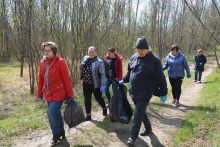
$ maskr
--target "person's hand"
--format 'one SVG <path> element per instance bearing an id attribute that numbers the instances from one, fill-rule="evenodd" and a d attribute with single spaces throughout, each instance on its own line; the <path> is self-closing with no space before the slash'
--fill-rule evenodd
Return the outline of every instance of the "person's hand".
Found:
<path id="1" fill-rule="evenodd" d="M 119 85 L 123 85 L 124 83 L 124 81 L 122 79 L 120 82 L 119 80 Z"/>
<path id="2" fill-rule="evenodd" d="M 160 100 L 163 104 L 167 99 L 167 96 L 160 96 Z"/>
<path id="3" fill-rule="evenodd" d="M 45 100 L 42 98 L 37 98 L 38 100 L 38 102 L 43 102 Z"/>
<path id="4" fill-rule="evenodd" d="M 101 86 L 100 88 L 100 92 L 106 91 L 105 90 L 106 87 L 105 86 Z"/>
<path id="5" fill-rule="evenodd" d="M 69 102 L 73 100 L 73 98 L 69 96 L 67 96 L 65 100 L 65 104 L 69 104 Z"/>
<path id="6" fill-rule="evenodd" d="M 186 77 L 189 78 L 187 79 L 191 78 L 191 75 L 190 75 Z"/>
<path id="7" fill-rule="evenodd" d="M 200 66 L 202 66 L 202 63 L 200 63 Z"/>

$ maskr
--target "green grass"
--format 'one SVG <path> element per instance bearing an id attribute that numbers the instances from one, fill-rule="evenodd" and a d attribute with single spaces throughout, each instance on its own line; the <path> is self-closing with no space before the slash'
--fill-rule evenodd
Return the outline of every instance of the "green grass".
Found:
<path id="1" fill-rule="evenodd" d="M 19 77 L 20 72 L 19 65 L 20 64 L 14 63 L 9 65 L 7 64 L 0 64 L 0 126 L 0 146 L 12 146 L 12 137 L 22 134 L 27 134 L 35 130 L 49 129 L 49 125 L 46 112 L 47 108 L 45 104 L 34 101 L 35 97 L 29 94 L 28 68 L 26 66 L 24 73 L 24 79 Z M 106 134 L 113 130 L 120 133 L 123 132 L 129 133 L 131 127 L 131 123 L 128 125 L 124 125 L 120 124 L 116 126 L 110 122 L 108 116 L 102 121 L 98 122 L 94 122 L 94 125 L 92 125 L 86 129 L 82 131 L 89 134 L 86 136 L 81 136 L 87 140 L 90 140 L 89 136 L 93 142 L 98 143 L 102 142 L 103 136 L 105 136 L 106 146 L 111 141 L 111 137 L 104 134 Z M 93 110 L 101 109 L 93 97 Z M 84 98 L 79 97 L 75 100 L 81 105 L 84 106 Z M 211 126 L 213 122 L 209 121 L 203 121 L 207 126 Z M 80 146 L 86 143 L 79 140 L 75 143 Z M 220 135 L 214 133 L 209 135 L 215 137 L 213 138 L 218 138 Z M 185 78 L 184 78 L 184 85 L 191 81 Z M 160 99 L 158 98 L 151 99 L 158 103 Z M 212 109 L 218 107 L 213 104 L 212 103 Z M 64 111 L 65 105 L 62 106 L 62 112 Z M 93 136 L 93 132 L 100 135 Z M 195 125 L 192 123 L 187 121 L 188 125 L 190 124 Z M 169 93 L 171 93 L 171 89 L 169 85 Z M 128 83 L 124 84 L 128 87 Z M 133 103 L 132 105 L 133 109 L 134 107 Z M 162 107 L 158 107 L 158 111 L 159 109 Z M 188 137 L 182 137 L 185 139 Z M 133 117 L 131 121 L 133 121 Z M 102 96 L 105 97 L 105 95 Z"/>
<path id="2" fill-rule="evenodd" d="M 220 144 L 220 127 L 219 123 L 220 119 L 220 103 L 219 98 L 220 88 L 220 73 L 219 75 L 220 70 L 216 69 L 214 72 L 209 75 L 206 79 L 205 85 L 201 91 L 200 98 L 198 102 L 199 104 L 195 111 L 192 111 L 187 114 L 183 119 L 181 128 L 177 130 L 177 134 L 175 138 L 174 139 L 174 145 L 172 146 L 179 146 L 185 142 L 188 142 L 193 143 L 194 140 L 198 138 L 204 137 L 209 140 L 210 140 L 214 147 L 215 146 L 219 146 Z"/>
<path id="3" fill-rule="evenodd" d="M 49 123 L 47 117 L 47 107 L 45 103 L 37 102 L 35 95 L 30 95 L 28 76 L 28 69 L 26 66 L 24 69 L 24 78 L 19 77 L 20 73 L 20 68 L 18 63 L 13 63 L 11 64 L 0 64 L 0 123 L 0 146 L 11 146 L 13 137 L 23 134 L 28 134 L 34 130 L 38 130 L 49 129 Z M 99 124 L 101 127 L 90 131 L 100 132 L 102 133 L 105 132 L 111 124 L 110 120 L 105 120 Z M 84 98 L 78 96 L 76 100 L 81 106 L 84 106 Z M 93 109 L 99 109 L 100 107 L 93 97 Z M 64 104 L 61 111 L 64 112 L 66 105 Z M 82 144 L 79 140 L 78 145 Z M 102 138 L 101 134 L 99 139 Z"/>
<path id="4" fill-rule="evenodd" d="M 27 67 L 24 68 L 24 78 L 19 77 L 20 73 L 20 68 L 18 63 L 14 63 L 10 64 L 0 64 L 0 122 L 0 146 L 11 146 L 12 142 L 12 137 L 17 136 L 23 134 L 27 134 L 35 130 L 49 129 L 49 123 L 47 117 L 47 107 L 45 103 L 37 102 L 35 95 L 31 95 L 29 90 L 28 71 Z M 80 98 L 75 99 L 79 104 L 84 105 L 84 99 Z M 62 112 L 64 111 L 66 105 L 63 105 Z"/>
<path id="5" fill-rule="evenodd" d="M 11 142 L 10 137 L 22 134 L 26 134 L 36 129 L 44 129 L 49 127 L 48 121 L 46 117 L 46 106 L 35 101 L 34 102 L 35 96 L 30 95 L 29 90 L 29 85 L 27 72 L 27 68 L 25 68 L 24 75 L 26 78 L 19 77 L 20 71 L 19 65 L 17 62 L 12 64 L 0 64 L 0 106 L 1 104 L 0 113 L 0 146 L 10 146 Z"/>

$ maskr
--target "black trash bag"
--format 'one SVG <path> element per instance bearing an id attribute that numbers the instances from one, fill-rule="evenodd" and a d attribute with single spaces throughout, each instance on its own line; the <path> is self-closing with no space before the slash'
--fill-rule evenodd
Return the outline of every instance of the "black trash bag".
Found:
<path id="1" fill-rule="evenodd" d="M 70 128 L 74 127 L 78 125 L 84 121 L 85 119 L 84 113 L 82 108 L 73 98 L 72 100 L 68 102 L 68 104 L 65 109 L 64 114 L 64 120 L 69 127 Z"/>
<path id="2" fill-rule="evenodd" d="M 119 87 L 112 97 L 110 104 L 109 110 L 110 118 L 111 122 L 119 122 L 125 124 L 129 124 L 129 123 L 131 119 L 133 114 L 133 110 L 130 104 L 127 99 L 127 88 L 123 85 L 119 85 Z"/>

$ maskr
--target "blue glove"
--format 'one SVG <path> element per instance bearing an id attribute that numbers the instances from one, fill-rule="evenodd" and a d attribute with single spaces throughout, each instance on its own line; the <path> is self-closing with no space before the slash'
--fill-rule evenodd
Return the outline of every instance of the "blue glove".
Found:
<path id="1" fill-rule="evenodd" d="M 43 98 L 38 98 L 39 103 L 40 102 L 43 102 L 44 101 Z"/>
<path id="2" fill-rule="evenodd" d="M 160 96 L 160 100 L 163 104 L 167 99 L 167 96 Z"/>
<path id="3" fill-rule="evenodd" d="M 119 85 L 123 85 L 124 83 L 124 81 L 122 79 L 120 82 L 119 80 Z"/>
<path id="4" fill-rule="evenodd" d="M 100 88 L 100 92 L 106 91 L 105 90 L 106 87 L 105 86 L 101 86 Z"/>
<path id="5" fill-rule="evenodd" d="M 202 66 L 202 63 L 200 63 L 200 66 Z"/>
<path id="6" fill-rule="evenodd" d="M 190 75 L 186 77 L 189 78 L 187 79 L 191 78 L 191 75 Z"/>

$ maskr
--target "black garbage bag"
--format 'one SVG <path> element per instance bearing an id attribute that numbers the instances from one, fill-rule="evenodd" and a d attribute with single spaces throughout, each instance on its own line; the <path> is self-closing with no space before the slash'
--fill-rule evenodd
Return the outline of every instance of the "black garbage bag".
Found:
<path id="1" fill-rule="evenodd" d="M 68 102 L 68 104 L 65 109 L 64 114 L 64 120 L 69 127 L 70 128 L 74 127 L 78 125 L 84 121 L 85 119 L 85 118 L 82 107 L 73 99 L 70 99 L 72 100 Z"/>
<path id="2" fill-rule="evenodd" d="M 109 109 L 110 118 L 111 122 L 118 122 L 128 124 L 130 121 L 133 114 L 133 110 L 130 104 L 127 99 L 127 88 L 123 85 L 119 85 L 119 87 L 112 97 L 110 104 Z"/>

